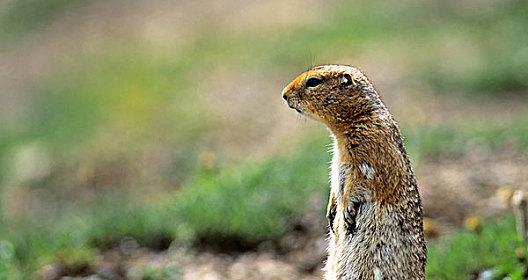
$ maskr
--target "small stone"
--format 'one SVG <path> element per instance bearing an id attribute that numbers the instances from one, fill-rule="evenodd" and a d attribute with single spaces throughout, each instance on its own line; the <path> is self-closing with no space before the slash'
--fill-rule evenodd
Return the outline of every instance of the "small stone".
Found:
<path id="1" fill-rule="evenodd" d="M 439 234 L 439 229 L 438 225 L 435 220 L 431 219 L 433 218 L 424 217 L 423 220 L 423 222 L 424 234 L 428 237 L 434 238 L 438 236 Z"/>
<path id="2" fill-rule="evenodd" d="M 496 191 L 495 195 L 499 200 L 502 203 L 507 206 L 510 202 L 514 192 L 512 188 L 508 186 L 500 186 Z"/>
<path id="3" fill-rule="evenodd" d="M 481 221 L 478 217 L 474 215 L 470 215 L 465 219 L 464 224 L 465 228 L 470 231 L 476 232 L 480 232 L 482 229 L 482 225 Z"/>

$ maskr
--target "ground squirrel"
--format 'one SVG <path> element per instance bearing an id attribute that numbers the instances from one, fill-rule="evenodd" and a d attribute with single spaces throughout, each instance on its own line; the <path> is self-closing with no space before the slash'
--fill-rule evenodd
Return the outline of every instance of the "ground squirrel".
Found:
<path id="1" fill-rule="evenodd" d="M 321 122 L 329 128 L 334 140 L 333 159 L 331 167 L 331 187 L 327 215 L 329 221 L 330 235 L 329 253 L 325 268 L 325 279 L 425 279 L 426 248 L 423 231 L 423 211 L 415 177 L 403 144 L 401 134 L 397 124 L 381 100 L 373 86 L 364 74 L 354 67 L 339 65 L 321 65 L 313 68 L 303 73 L 284 88 L 282 95 L 289 106 L 304 115 Z"/>

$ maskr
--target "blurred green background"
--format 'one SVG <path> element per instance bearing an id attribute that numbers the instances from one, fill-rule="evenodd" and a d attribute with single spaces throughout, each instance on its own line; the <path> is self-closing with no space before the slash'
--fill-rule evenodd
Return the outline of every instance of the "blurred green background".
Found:
<path id="1" fill-rule="evenodd" d="M 405 1 L 235 1 L 124 1 L 4 0 L 0 8 L 0 279 L 58 279 L 67 276 L 95 279 L 269 279 L 320 279 L 324 250 L 329 138 L 324 127 L 299 117 L 284 105 L 279 93 L 292 78 L 313 65 L 328 63 L 353 64 L 366 72 L 401 125 L 417 173 L 426 210 L 429 248 L 428 279 L 491 279 L 523 279 L 526 275 L 523 241 L 519 240 L 505 198 L 513 189 L 528 189 L 528 105 L 528 2 L 519 0 Z M 466 221 L 477 220 L 477 228 Z"/>

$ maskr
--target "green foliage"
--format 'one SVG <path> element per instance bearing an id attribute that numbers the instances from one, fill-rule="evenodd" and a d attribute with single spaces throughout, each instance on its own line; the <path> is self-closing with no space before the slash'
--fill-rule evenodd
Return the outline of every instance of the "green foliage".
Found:
<path id="1" fill-rule="evenodd" d="M 175 122 L 179 119 L 191 119 L 199 113 L 199 105 L 191 98 L 186 98 L 185 94 L 188 87 L 185 74 L 180 72 L 182 66 L 179 61 L 161 56 L 155 56 L 145 51 L 129 49 L 114 50 L 110 48 L 104 52 L 87 56 L 80 61 L 80 66 L 72 67 L 60 71 L 37 89 L 39 98 L 34 100 L 33 113 L 27 118 L 26 137 L 40 139 L 61 148 L 77 145 L 97 129 L 110 124 L 115 133 L 122 132 L 138 141 L 153 133 L 168 130 L 181 132 L 177 136 L 182 143 L 189 143 L 196 132 L 202 127 L 202 123 L 191 124 L 184 122 Z"/>
<path id="2" fill-rule="evenodd" d="M 175 198 L 174 206 L 178 215 L 183 222 L 182 226 L 194 236 L 234 236 L 248 240 L 260 240 L 280 237 L 286 232 L 288 221 L 306 211 L 311 206 L 308 202 L 312 196 L 322 201 L 328 184 L 326 179 L 327 167 L 324 163 L 329 161 L 329 156 L 326 152 L 321 137 L 302 145 L 294 155 L 280 156 L 261 163 L 251 163 L 224 169 L 215 174 L 204 172 L 200 173 L 194 183 L 185 187 Z"/>
<path id="3" fill-rule="evenodd" d="M 325 205 L 324 199 L 327 192 L 327 166 L 330 156 L 325 147 L 330 141 L 325 134 L 313 136 L 292 148 L 294 152 L 270 158 L 260 162 L 252 162 L 211 170 L 201 170 L 190 183 L 164 200 L 149 204 L 134 203 L 122 193 L 107 193 L 99 199 L 98 207 L 84 211 L 75 211 L 59 219 L 60 223 L 48 224 L 43 223 L 20 225 L 8 237 L 15 247 L 16 258 L 26 272 L 31 272 L 51 260 L 60 259 L 61 252 L 79 249 L 90 253 L 94 249 L 106 246 L 125 237 L 131 237 L 143 246 L 148 246 L 158 237 L 175 238 L 180 244 L 214 236 L 255 242 L 279 238 L 289 230 L 288 223 L 305 212 L 311 205 L 308 201 L 321 201 L 315 205 Z M 457 153 L 460 147 L 470 145 L 498 145 L 511 140 L 526 144 L 526 130 L 522 121 L 509 127 L 475 126 L 463 132 L 457 127 L 444 127 L 437 129 L 424 128 L 406 131 L 405 135 L 411 134 L 407 146 L 413 156 L 420 160 L 425 153 L 429 157 L 435 153 Z M 492 223 L 479 235 L 464 233 L 452 241 L 443 241 L 442 245 L 432 246 L 430 260 L 433 264 L 428 272 L 443 279 L 434 262 L 448 257 L 439 254 L 451 254 L 468 254 L 458 258 L 470 260 L 475 259 L 474 263 L 466 263 L 452 268 L 453 273 L 467 273 L 466 266 L 475 269 L 498 266 L 499 262 L 483 253 L 489 248 L 488 241 L 492 240 L 503 247 L 497 257 L 505 256 L 514 233 L 506 232 L 504 238 L 502 231 L 508 226 L 499 221 L 496 227 Z M 325 209 L 320 209 L 322 216 Z M 460 247 L 459 251 L 452 249 Z"/>
<path id="4" fill-rule="evenodd" d="M 169 266 L 159 266 L 161 267 L 153 266 L 145 266 L 142 271 L 142 275 L 141 279 L 144 280 L 177 280 L 182 278 L 180 273 L 176 268 Z"/>
<path id="5" fill-rule="evenodd" d="M 137 42 L 120 42 L 127 47 L 101 41 L 101 50 L 65 60 L 47 73 L 43 82 L 35 86 L 32 107 L 16 129 L 0 126 L 0 182 L 4 179 L 6 171 L 5 157 L 13 148 L 28 142 L 43 142 L 56 160 L 65 160 L 64 166 L 73 166 L 86 157 L 103 158 L 133 157 L 142 146 L 152 145 L 178 148 L 171 157 L 175 158 L 174 169 L 166 172 L 179 173 L 193 180 L 164 200 L 136 201 L 127 194 L 99 193 L 94 208 L 78 209 L 73 206 L 62 208 L 66 214 L 43 221 L 8 221 L 0 214 L 0 238 L 10 241 L 0 241 L 0 279 L 17 279 L 21 274 L 30 275 L 45 263 L 70 260 L 76 263 L 91 263 L 98 249 L 124 237 L 130 237 L 147 246 L 159 237 L 175 238 L 179 242 L 189 242 L 212 236 L 234 237 L 252 242 L 278 238 L 288 231 L 288 223 L 312 206 L 306 201 L 323 200 L 327 192 L 327 162 L 330 158 L 324 146 L 330 141 L 322 135 L 299 145 L 294 153 L 272 157 L 260 162 L 251 162 L 193 173 L 198 140 L 211 121 L 200 104 L 197 80 L 206 80 L 212 64 L 279 74 L 299 70 L 299 66 L 359 56 L 376 48 L 401 47 L 395 54 L 409 57 L 412 78 L 430 83 L 438 90 L 457 93 L 490 92 L 496 94 L 506 91 L 527 89 L 528 63 L 527 3 L 522 1 L 496 1 L 491 5 L 463 6 L 471 3 L 408 0 L 396 2 L 359 0 L 337 2 L 322 21 L 287 30 L 275 30 L 267 35 L 252 31 L 230 34 L 201 30 L 187 44 L 166 52 L 138 47 Z M 513 237 L 509 220 L 506 224 L 489 225 L 481 234 L 461 233 L 431 246 L 428 273 L 433 279 L 447 279 L 454 274 L 463 278 L 472 271 L 493 267 L 499 273 L 509 273 L 514 280 L 520 269 L 511 255 L 511 247 L 518 243 L 505 241 Z M 487 123 L 431 127 L 410 127 L 403 130 L 410 155 L 419 161 L 439 155 L 457 154 L 476 144 L 494 148 L 509 143 L 528 148 L 528 122 L 520 119 L 506 126 Z M 0 13 L 0 41 L 14 43 L 20 38 L 45 29 L 59 17 L 84 5 L 83 1 L 47 0 L 17 0 L 8 2 Z M 164 278 L 165 269 L 145 268 L 144 279 Z M 51 183 L 37 183 L 51 189 Z"/>
<path id="6" fill-rule="evenodd" d="M 526 79 L 528 72 L 527 64 L 528 60 L 528 21 L 526 17 L 528 10 L 528 4 L 524 1 L 517 1 L 511 0 L 492 3 L 477 6 L 473 9 L 467 8 L 460 11 L 456 5 L 447 5 L 442 17 L 444 33 L 453 37 L 451 41 L 463 45 L 469 48 L 451 52 L 449 58 L 432 58 L 430 64 L 424 66 L 425 77 L 435 86 L 445 92 L 483 94 L 495 94 L 506 91 L 515 91 L 526 90 L 528 86 Z M 447 64 L 440 61 L 443 59 L 450 61 L 461 61 L 458 63 Z"/>
<path id="7" fill-rule="evenodd" d="M 98 207 L 61 216 L 55 222 L 47 224 L 42 222 L 28 221 L 17 224 L 16 230 L 2 233 L 14 243 L 15 255 L 26 275 L 31 275 L 45 264 L 56 262 L 66 265 L 88 265 L 93 264 L 94 258 L 99 249 L 114 246 L 125 237 L 134 239 L 142 246 L 150 246 L 159 238 L 171 238 L 178 223 L 167 210 L 170 206 L 166 204 L 158 204 L 148 207 L 132 204 L 128 199 L 107 193 L 107 198 L 101 197 Z"/>
<path id="8" fill-rule="evenodd" d="M 526 46 L 528 42 L 526 13 L 528 6 L 524 1 L 486 1 L 482 4 L 467 2 L 462 4 L 440 1 L 413 1 L 395 2 L 358 0 L 354 1 L 338 1 L 328 13 L 324 21 L 287 31 L 277 30 L 274 36 L 255 36 L 253 31 L 240 36 L 212 33 L 204 29 L 188 55 L 194 67 L 213 61 L 220 63 L 262 65 L 269 67 L 289 68 L 293 65 L 306 65 L 337 57 L 346 57 L 367 51 L 373 46 L 399 44 L 410 52 L 406 54 L 416 70 L 413 74 L 421 80 L 425 80 L 444 92 L 465 93 L 498 93 L 507 91 L 527 89 L 526 78 L 528 74 L 528 52 Z M 45 27 L 55 18 L 86 3 L 79 1 L 51 0 L 47 1 L 29 0 L 10 1 L 0 18 L 0 38 L 14 38 L 26 35 Z"/>
<path id="9" fill-rule="evenodd" d="M 450 126 L 444 125 L 440 125 L 435 127 L 429 126 L 422 126 L 403 128 L 403 132 L 407 148 L 410 156 L 418 160 L 436 157 L 440 155 L 446 156 L 453 155 L 457 155 L 467 150 L 472 147 L 479 147 L 498 148 L 506 144 L 511 144 L 524 149 L 528 148 L 528 120 L 524 119 L 520 119 L 508 124 L 498 124 L 490 122 L 468 123 L 451 124 Z"/>
<path id="10" fill-rule="evenodd" d="M 45 1 L 35 0 L 16 0 L 14 1 L 9 1 L 3 12 L 0 13 L 0 39 L 17 39 L 17 37 L 26 35 L 33 32 L 41 30 L 48 26 L 57 16 L 73 8 L 81 5 L 84 1 L 76 0 L 49 0 Z"/>
<path id="11" fill-rule="evenodd" d="M 425 82 L 434 87 L 437 92 L 441 93 L 485 95 L 492 94 L 498 95 L 510 91 L 522 92 L 528 88 L 527 80 L 528 74 L 528 23 L 526 17 L 528 6 L 524 1 L 509 0 L 484 4 L 435 1 L 406 1 L 402 2 L 368 1 L 340 1 L 335 4 L 335 8 L 324 21 L 285 32 L 279 32 L 271 38 L 255 38 L 250 34 L 225 40 L 225 34 L 206 34 L 199 44 L 199 52 L 212 54 L 216 60 L 283 69 L 289 69 L 293 65 L 309 67 L 315 63 L 324 63 L 333 62 L 337 58 L 355 57 L 368 52 L 373 48 L 400 48 L 395 55 L 403 56 L 412 69 L 406 78 L 418 83 Z M 353 63 L 353 61 L 342 60 L 338 63 Z"/>
<path id="12" fill-rule="evenodd" d="M 506 276 L 510 276 L 510 279 L 523 279 L 520 277 L 526 267 L 517 258 L 515 253 L 518 248 L 523 248 L 523 243 L 516 233 L 514 219 L 510 217 L 494 221 L 486 221 L 481 232 L 470 232 L 464 231 L 447 236 L 438 241 L 430 243 L 428 247 L 427 279 L 465 279 L 473 273 L 477 273 L 487 270 L 492 270 L 496 276 L 502 275 L 504 277 L 492 279 L 502 279 Z"/>
<path id="13" fill-rule="evenodd" d="M 21 275 L 18 269 L 18 267 L 14 253 L 14 249 L 13 244 L 6 240 L 0 240 L 0 280 L 15 279 L 21 279 Z"/>
<path id="14" fill-rule="evenodd" d="M 52 224 L 34 223 L 16 225 L 17 230 L 7 234 L 14 244 L 16 256 L 23 266 L 25 272 L 30 274 L 47 262 L 70 259 L 89 262 L 93 249 L 106 246 L 125 237 L 134 238 L 141 246 L 149 246 L 154 238 L 163 237 L 176 238 L 181 242 L 192 241 L 198 238 L 214 235 L 229 237 L 236 237 L 249 242 L 278 238 L 288 230 L 287 222 L 299 216 L 311 206 L 306 203 L 313 197 L 321 200 L 320 205 L 324 205 L 323 200 L 327 186 L 326 176 L 327 166 L 320 163 L 328 161 L 329 157 L 324 148 L 324 142 L 329 141 L 317 138 L 301 145 L 293 155 L 277 157 L 258 163 L 247 163 L 236 167 L 224 168 L 217 171 L 200 171 L 195 180 L 168 200 L 151 205 L 135 205 L 127 198 L 117 194 L 107 194 L 101 199 L 96 208 L 67 215 L 59 218 L 60 222 Z"/>
<path id="15" fill-rule="evenodd" d="M 114 50 L 110 48 L 103 52 L 88 55 L 79 60 L 76 66 L 68 66 L 51 76 L 34 89 L 36 97 L 31 100 L 31 113 L 24 116 L 15 128 L 2 128 L 0 139 L 0 173 L 0 179 L 5 179 L 9 170 L 9 155 L 18 148 L 30 143 L 38 143 L 49 152 L 52 161 L 58 165 L 70 166 L 96 159 L 100 163 L 105 161 L 132 161 L 137 154 L 137 150 L 143 151 L 155 145 L 157 149 L 169 149 L 174 161 L 178 166 L 177 170 L 164 171 L 180 177 L 190 176 L 195 165 L 194 154 L 199 143 L 198 138 L 207 126 L 209 121 L 195 95 L 189 94 L 189 83 L 186 73 L 181 72 L 185 61 L 154 55 L 143 50 L 133 49 Z M 68 173 L 67 168 L 59 172 Z"/>
<path id="16" fill-rule="evenodd" d="M 53 262 L 59 262 L 67 264 L 82 264 L 91 263 L 95 255 L 95 251 L 87 245 L 87 228 L 83 227 L 78 221 L 70 220 L 66 228 L 65 224 L 58 225 L 45 225 L 17 224 L 17 230 L 13 234 L 8 236 L 14 245 L 16 258 L 20 263 L 21 269 L 26 277 L 30 277 L 40 268 L 44 265 Z"/>
<path id="17" fill-rule="evenodd" d="M 0 127 L 0 193 L 14 163 L 14 154 L 26 145 L 37 143 L 53 166 L 51 176 L 63 178 L 58 184 L 52 177 L 31 183 L 59 196 L 64 192 L 62 184 L 79 175 L 66 167 L 89 165 L 99 168 L 108 162 L 110 174 L 114 171 L 123 174 L 127 182 L 115 181 L 117 185 L 140 183 L 137 174 L 125 174 L 127 167 L 152 150 L 170 155 L 171 162 L 167 163 L 165 169 L 156 171 L 179 182 L 191 176 L 195 167 L 195 155 L 199 140 L 210 120 L 203 112 L 202 106 L 195 94 L 189 94 L 188 74 L 181 71 L 187 61 L 161 55 L 155 55 L 145 50 L 132 48 L 119 50 L 108 47 L 105 51 L 93 53 L 79 58 L 76 65 L 68 65 L 50 76 L 33 89 L 35 96 L 31 101 L 29 114 L 25 114 L 15 126 Z"/>

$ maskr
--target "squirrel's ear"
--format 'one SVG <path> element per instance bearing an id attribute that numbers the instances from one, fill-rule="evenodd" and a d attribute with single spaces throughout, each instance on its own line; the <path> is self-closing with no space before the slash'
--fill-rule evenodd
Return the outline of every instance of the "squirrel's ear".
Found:
<path id="1" fill-rule="evenodd" d="M 346 73 L 344 75 L 343 73 L 341 84 L 343 87 L 348 88 L 352 86 L 353 86 L 354 83 L 350 74 Z"/>

